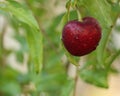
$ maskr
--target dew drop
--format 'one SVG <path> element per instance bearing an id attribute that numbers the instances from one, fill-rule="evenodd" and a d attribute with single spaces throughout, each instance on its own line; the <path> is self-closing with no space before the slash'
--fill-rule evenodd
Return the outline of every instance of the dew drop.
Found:
<path id="1" fill-rule="evenodd" d="M 92 40 L 92 37 L 89 37 L 89 40 Z"/>
<path id="2" fill-rule="evenodd" d="M 77 36 L 75 36 L 75 39 L 78 40 L 80 38 Z"/>

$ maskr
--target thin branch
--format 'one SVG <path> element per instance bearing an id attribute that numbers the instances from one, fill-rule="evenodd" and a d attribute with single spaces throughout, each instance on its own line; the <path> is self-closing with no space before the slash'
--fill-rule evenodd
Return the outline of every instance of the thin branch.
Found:
<path id="1" fill-rule="evenodd" d="M 76 71 L 76 75 L 74 80 L 75 82 L 73 94 L 73 96 L 77 96 L 76 92 L 77 88 L 78 76 L 78 72 L 79 68 L 77 66 Z"/>
<path id="2" fill-rule="evenodd" d="M 0 57 L 1 65 L 4 66 L 5 64 L 5 56 L 6 58 L 4 51 L 5 53 L 4 44 L 4 36 L 6 32 L 7 25 L 6 22 L 4 22 L 1 34 L 0 35 Z"/>
<path id="3" fill-rule="evenodd" d="M 5 21 L 4 23 L 1 34 L 0 35 L 0 44 L 2 51 L 4 48 L 4 37 L 6 30 L 6 28 L 7 26 Z"/>

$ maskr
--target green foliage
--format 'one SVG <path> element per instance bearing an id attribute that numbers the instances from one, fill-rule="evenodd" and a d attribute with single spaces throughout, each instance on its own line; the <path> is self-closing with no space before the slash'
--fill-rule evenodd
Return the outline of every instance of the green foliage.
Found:
<path id="1" fill-rule="evenodd" d="M 108 75 L 106 71 L 107 70 L 101 69 L 96 69 L 98 70 L 92 69 L 93 70 L 87 69 L 83 69 L 85 70 L 81 70 L 80 73 L 81 78 L 87 82 L 95 85 L 101 87 L 108 88 L 107 75 Z"/>
<path id="2" fill-rule="evenodd" d="M 19 75 L 18 76 L 19 73 L 15 70 L 14 70 L 11 68 L 6 66 L 6 68 L 0 68 L 0 78 L 1 76 L 0 85 L 0 92 L 2 92 L 4 96 L 8 96 L 8 95 L 12 96 L 16 96 L 16 95 L 21 93 L 21 89 L 19 84 L 17 80 L 17 78 Z"/>
<path id="3" fill-rule="evenodd" d="M 69 13 L 70 8 L 73 8 L 74 11 L 75 9 L 78 14 L 78 19 L 80 19 L 82 15 L 82 17 L 89 16 L 91 16 L 97 19 L 99 22 L 102 28 L 102 38 L 99 45 L 96 50 L 96 51 L 91 53 L 90 55 L 86 56 L 87 59 L 84 65 L 82 70 L 80 70 L 80 74 L 81 78 L 89 83 L 91 83 L 98 86 L 103 87 L 108 87 L 107 80 L 108 74 L 111 68 L 110 68 L 112 63 L 116 58 L 119 54 L 119 51 L 117 52 L 113 56 L 111 52 L 109 56 L 106 56 L 107 53 L 108 55 L 107 49 L 108 51 L 108 46 L 106 46 L 109 42 L 108 43 L 109 36 L 116 21 L 118 17 L 120 11 L 119 8 L 120 7 L 118 3 L 120 1 L 116 2 L 109 1 L 103 0 L 84 0 L 68 0 L 68 2 L 66 4 L 67 11 L 62 20 L 65 22 L 62 24 L 65 24 L 66 20 L 69 20 L 70 11 Z M 70 62 L 74 64 L 75 65 L 79 65 L 77 64 L 78 62 L 77 57 L 72 56 L 68 53 L 65 51 L 66 54 Z M 97 79 L 96 80 L 96 76 L 99 76 L 100 74 L 105 78 Z M 107 70 L 106 72 L 102 71 L 104 72 L 100 73 L 100 69 Z M 94 73 L 95 77 L 93 75 Z M 79 13 L 78 11 L 79 9 Z M 109 57 L 109 61 L 108 59 Z M 89 74 L 90 73 L 92 74 Z M 105 74 L 107 75 L 104 75 Z"/>
<path id="4" fill-rule="evenodd" d="M 34 68 L 36 72 L 39 72 L 41 70 L 42 64 L 42 37 L 41 33 L 39 29 L 39 27 L 37 23 L 30 10 L 29 10 L 23 6 L 16 2 L 11 0 L 9 0 L 4 3 L 0 3 L 3 4 L 4 4 L 5 7 L 2 8 L 1 6 L 1 8 L 2 10 L 8 12 L 12 17 L 10 18 L 16 18 L 16 20 L 20 20 L 18 22 L 20 23 L 16 24 L 19 26 L 19 24 L 24 25 L 26 24 L 26 31 L 28 35 L 27 34 L 28 45 L 29 43 L 30 58 L 35 67 L 36 68 Z"/>
<path id="5" fill-rule="evenodd" d="M 61 92 L 61 96 L 69 96 L 74 87 L 74 81 L 72 80 L 71 80 L 67 81 L 67 82 L 63 88 Z"/>
<path id="6" fill-rule="evenodd" d="M 83 57 L 85 60 L 84 65 L 83 63 L 80 69 L 79 67 L 77 75 L 86 82 L 103 88 L 109 88 L 108 81 L 108 77 L 111 72 L 116 72 L 118 71 L 111 66 L 113 62 L 119 55 L 120 51 L 112 49 L 109 45 L 111 38 L 108 37 L 111 35 L 112 28 L 115 26 L 116 31 L 120 31 L 119 25 L 114 26 L 119 15 L 120 9 L 119 0 L 117 2 L 113 2 L 113 0 L 69 0 L 66 3 L 66 12 L 61 13 L 56 15 L 53 11 L 60 2 L 64 2 L 64 0 L 55 1 L 53 5 L 51 0 L 26 0 L 20 1 L 10 0 L 6 0 L 0 3 L 0 15 L 4 16 L 6 20 L 7 24 L 3 25 L 3 27 L 0 31 L 0 78 L 1 76 L 0 83 L 0 96 L 14 96 L 24 94 L 30 94 L 30 96 L 43 96 L 45 93 L 45 96 L 70 96 L 74 90 L 76 81 L 68 76 L 69 64 L 70 62 L 77 67 L 79 66 L 79 62 L 82 58 L 78 57 L 74 57 L 67 52 L 62 45 L 61 40 L 61 34 L 63 26 L 70 20 L 76 19 L 80 20 L 82 17 L 89 16 L 96 18 L 99 22 L 102 28 L 102 38 L 99 45 L 96 50 L 88 55 Z M 4 48 L 4 38 L 6 30 L 4 29 L 9 26 L 13 32 L 12 38 L 19 43 L 20 47 L 19 50 L 8 49 Z M 25 60 L 25 56 L 27 53 L 27 73 L 22 73 L 18 71 L 12 67 L 8 64 L 7 59 L 11 53 L 15 54 L 16 59 L 21 65 L 22 66 Z M 66 54 L 67 60 L 63 58 Z"/>
<path id="7" fill-rule="evenodd" d="M 105 78 L 109 77 L 107 76 L 109 75 L 104 72 L 100 73 L 100 72 L 97 72 L 98 70 L 99 71 L 99 68 L 103 68 L 109 72 L 108 68 L 112 64 L 112 61 L 109 65 L 109 66 L 106 66 L 107 65 L 106 60 L 109 59 L 105 57 L 107 49 L 106 45 L 107 45 L 110 33 L 111 33 L 112 27 L 110 26 L 113 26 L 115 24 L 116 20 L 118 17 L 120 11 L 115 11 L 113 10 L 114 5 L 112 4 L 111 4 L 105 0 L 83 0 L 82 2 L 82 0 L 78 2 L 81 4 L 82 4 L 81 6 L 78 5 L 79 8 L 81 9 L 82 5 L 84 6 L 83 7 L 84 12 L 82 12 L 80 11 L 82 16 L 84 17 L 85 16 L 90 16 L 94 17 L 99 21 L 102 28 L 102 38 L 98 47 L 96 50 L 94 57 L 91 57 L 93 56 L 87 58 L 87 62 L 89 62 L 93 60 L 94 61 L 98 61 L 96 62 L 92 62 L 94 63 L 93 66 L 95 65 L 100 67 L 96 67 L 97 70 L 96 69 L 96 76 L 97 75 L 102 74 Z M 99 80 L 97 80 L 98 82 L 99 83 L 94 85 L 96 85 L 104 87 L 106 87 L 107 83 L 107 79 L 102 78 L 100 79 L 103 79 L 104 83 L 103 84 L 99 82 Z M 91 76 L 91 74 L 87 75 L 80 73 L 81 74 L 85 76 L 83 77 L 86 77 L 86 79 L 84 78 L 82 78 L 86 80 L 85 81 L 88 81 L 89 79 L 87 77 Z M 89 81 L 89 83 L 94 83 L 92 82 L 96 81 L 93 76 L 93 81 Z M 92 71 L 93 70 L 95 69 L 91 69 L 91 73 Z M 119 5 L 116 5 L 116 7 L 119 6 Z M 115 3 L 117 4 L 117 2 Z M 115 10 L 117 10 L 116 8 Z M 90 5 L 92 6 L 89 6 Z M 104 75 L 105 74 L 107 75 Z"/>

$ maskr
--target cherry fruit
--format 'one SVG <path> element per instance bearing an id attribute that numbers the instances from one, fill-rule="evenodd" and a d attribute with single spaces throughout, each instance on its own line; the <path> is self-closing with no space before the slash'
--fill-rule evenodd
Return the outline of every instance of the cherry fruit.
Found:
<path id="1" fill-rule="evenodd" d="M 71 54 L 75 56 L 82 56 L 87 54 L 95 50 L 98 45 L 101 38 L 101 28 L 98 22 L 95 18 L 91 17 L 86 17 L 82 19 L 82 22 L 75 20 L 70 21 L 64 26 L 62 34 L 62 41 L 65 47 L 68 51 Z"/>

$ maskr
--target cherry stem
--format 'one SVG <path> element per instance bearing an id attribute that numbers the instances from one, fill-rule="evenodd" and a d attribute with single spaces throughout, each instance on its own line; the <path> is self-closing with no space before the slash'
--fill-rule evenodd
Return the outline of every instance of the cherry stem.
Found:
<path id="1" fill-rule="evenodd" d="M 82 21 L 82 17 L 78 9 L 76 9 L 78 17 L 78 21 Z"/>
<path id="2" fill-rule="evenodd" d="M 67 10 L 67 21 L 69 21 L 69 18 L 70 14 L 69 16 L 70 12 L 70 6 Z"/>
<path id="3" fill-rule="evenodd" d="M 66 15 L 67 13 L 67 21 L 69 21 L 69 17 L 71 4 L 67 7 L 69 8 L 65 8 L 67 9 Z M 71 2 L 71 0 L 68 1 Z"/>

